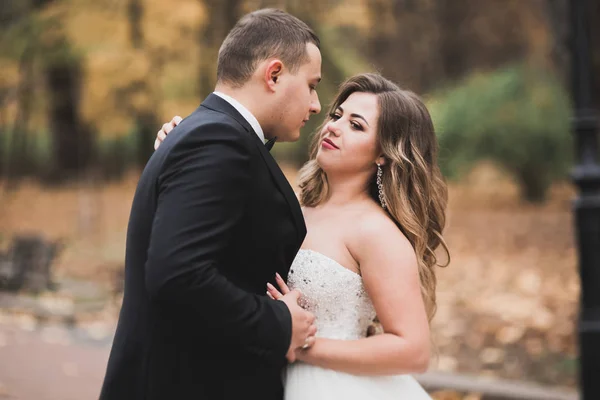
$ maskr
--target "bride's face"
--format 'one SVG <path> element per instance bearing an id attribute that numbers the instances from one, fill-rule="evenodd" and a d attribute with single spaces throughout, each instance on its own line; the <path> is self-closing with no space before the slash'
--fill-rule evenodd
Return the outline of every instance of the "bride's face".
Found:
<path id="1" fill-rule="evenodd" d="M 355 92 L 348 97 L 328 118 L 325 125 L 320 133 L 321 140 L 316 159 L 323 170 L 327 173 L 333 172 L 338 173 L 359 173 L 373 170 L 379 155 L 377 137 L 377 125 L 379 114 L 378 97 L 370 93 Z"/>

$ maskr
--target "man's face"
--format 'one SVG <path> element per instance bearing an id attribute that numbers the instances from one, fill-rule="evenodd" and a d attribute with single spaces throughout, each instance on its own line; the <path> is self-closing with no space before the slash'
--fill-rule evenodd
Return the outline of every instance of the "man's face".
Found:
<path id="1" fill-rule="evenodd" d="M 310 42 L 307 46 L 307 53 L 310 60 L 302 65 L 294 75 L 288 71 L 282 75 L 282 89 L 280 92 L 280 102 L 281 106 L 279 110 L 275 110 L 278 114 L 278 122 L 274 128 L 274 136 L 278 136 L 278 141 L 290 142 L 297 141 L 300 136 L 300 130 L 305 124 L 312 114 L 316 114 L 320 112 L 321 108 L 316 88 L 321 79 L 321 54 L 318 48 Z"/>

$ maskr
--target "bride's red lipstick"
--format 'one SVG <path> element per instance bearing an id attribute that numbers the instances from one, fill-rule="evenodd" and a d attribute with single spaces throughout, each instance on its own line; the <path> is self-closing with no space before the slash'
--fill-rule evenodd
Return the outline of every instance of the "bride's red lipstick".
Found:
<path id="1" fill-rule="evenodd" d="M 339 147 L 334 144 L 330 139 L 326 138 L 322 140 L 322 146 L 328 149 L 339 149 Z"/>

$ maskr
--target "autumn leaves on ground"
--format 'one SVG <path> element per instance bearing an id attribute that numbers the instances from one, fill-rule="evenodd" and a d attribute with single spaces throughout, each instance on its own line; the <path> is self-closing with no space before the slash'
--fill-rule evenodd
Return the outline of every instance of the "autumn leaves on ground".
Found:
<path id="1" fill-rule="evenodd" d="M 578 286 L 570 202 L 575 195 L 568 184 L 554 186 L 545 205 L 538 206 L 527 205 L 520 202 L 516 186 L 493 168 L 483 165 L 460 184 L 451 184 L 446 238 L 453 258 L 448 268 L 438 270 L 438 312 L 432 324 L 437 353 L 431 369 L 533 381 L 549 385 L 572 386 L 576 385 L 576 359 L 575 332 Z M 137 180 L 137 174 L 133 173 L 123 181 L 104 185 L 87 184 L 48 190 L 31 183 L 23 183 L 16 190 L 8 191 L 4 185 L 0 194 L 0 237 L 5 243 L 14 233 L 31 232 L 41 233 L 49 239 L 61 239 L 66 246 L 54 267 L 55 277 L 92 280 L 111 288 L 119 278 L 123 265 L 126 228 L 131 201 Z M 296 170 L 286 167 L 286 175 L 294 183 Z"/>

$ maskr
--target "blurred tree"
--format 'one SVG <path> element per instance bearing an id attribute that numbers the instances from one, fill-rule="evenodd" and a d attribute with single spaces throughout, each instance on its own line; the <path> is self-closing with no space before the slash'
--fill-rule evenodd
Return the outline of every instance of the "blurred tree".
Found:
<path id="1" fill-rule="evenodd" d="M 199 79 L 199 93 L 201 98 L 205 97 L 213 91 L 216 83 L 216 63 L 218 56 L 218 51 L 223 41 L 228 33 L 242 15 L 242 0 L 200 0 L 205 8 L 204 18 L 204 22 L 200 30 L 199 41 L 200 56 Z"/>
<path id="2" fill-rule="evenodd" d="M 403 86 L 408 86 L 412 89 L 420 92 L 432 84 L 428 81 L 442 74 L 437 53 L 438 45 L 437 39 L 439 26 L 435 23 L 436 4 L 434 0 L 413 1 L 407 0 L 367 0 L 371 28 L 365 46 L 364 52 L 380 72 L 385 76 Z"/>
<path id="3" fill-rule="evenodd" d="M 36 64 L 40 65 L 48 94 L 48 122 L 54 145 L 52 177 L 61 179 L 70 177 L 88 166 L 91 160 L 92 140 L 91 134 L 84 126 L 79 116 L 79 92 L 81 87 L 82 59 L 72 48 L 61 25 L 60 14 L 44 13 L 48 7 L 61 3 L 56 0 L 35 0 L 23 2 L 12 0 L 8 0 L 0 13 L 3 23 L 4 35 L 0 46 L 2 53 L 10 59 L 18 59 L 19 77 L 16 98 L 17 111 L 11 132 L 13 137 L 8 141 L 12 147 L 9 152 L 11 159 L 8 166 L 10 178 L 18 178 L 24 175 L 42 171 L 36 171 L 38 161 L 29 127 L 36 79 Z M 47 167 L 43 173 L 50 172 Z"/>
<path id="4" fill-rule="evenodd" d="M 364 51 L 382 73 L 387 77 L 418 92 L 428 91 L 447 81 L 461 78 L 472 69 L 492 69 L 521 58 L 526 54 L 528 38 L 526 32 L 528 25 L 522 14 L 529 15 L 526 11 L 537 6 L 531 2 L 508 0 L 500 7 L 493 3 L 470 0 L 367 0 L 371 27 Z"/>
<path id="5" fill-rule="evenodd" d="M 518 0 L 510 0 L 504 1 L 501 8 L 494 4 L 475 0 L 437 0 L 435 4 L 436 12 L 436 19 L 434 23 L 440 26 L 439 39 L 439 51 L 441 55 L 442 79 L 447 80 L 453 80 L 460 79 L 473 69 L 494 69 L 508 62 L 522 59 L 526 54 L 528 42 L 528 27 L 530 8 L 536 7 Z"/>
<path id="6" fill-rule="evenodd" d="M 33 90 L 32 86 L 33 82 L 33 50 L 32 46 L 28 46 L 23 51 L 20 57 L 19 64 L 19 83 L 17 89 L 17 111 L 11 131 L 12 131 L 11 150 L 9 154 L 9 183 L 22 177 L 32 172 L 33 162 L 32 154 L 30 154 L 30 138 L 29 125 L 31 113 Z"/>
<path id="7" fill-rule="evenodd" d="M 570 83 L 568 78 L 569 74 L 569 62 L 570 58 L 569 51 L 569 27 L 568 0 L 546 0 L 544 3 L 548 20 L 548 24 L 552 37 L 552 50 L 551 57 L 556 70 L 557 75 L 565 86 L 569 87 Z"/>
<path id="8" fill-rule="evenodd" d="M 273 8 L 284 9 L 288 0 L 259 0 L 258 5 L 256 8 Z"/>
<path id="9" fill-rule="evenodd" d="M 142 0 L 129 0 L 127 6 L 127 12 L 129 24 L 129 36 L 131 44 L 133 48 L 138 49 L 142 48 L 144 43 L 144 38 L 142 26 L 143 15 L 144 13 L 144 8 Z"/>
<path id="10" fill-rule="evenodd" d="M 521 66 L 514 66 L 486 74 L 475 74 L 456 86 L 433 95 L 428 102 L 440 143 L 440 163 L 445 174 L 451 178 L 461 178 L 479 160 L 491 160 L 513 175 L 520 186 L 523 199 L 533 202 L 543 201 L 547 190 L 554 181 L 566 178 L 571 161 L 571 148 L 569 96 L 564 87 L 554 76 L 543 71 Z"/>
<path id="11" fill-rule="evenodd" d="M 93 162 L 94 139 L 92 130 L 81 120 L 80 105 L 83 75 L 83 56 L 74 49 L 62 26 L 61 15 L 51 17 L 43 36 L 42 70 L 45 77 L 48 93 L 48 119 L 53 145 L 53 169 L 49 179 L 60 181 L 79 176 L 87 171 Z"/>
<path id="12" fill-rule="evenodd" d="M 7 2 L 0 10 L 0 19 L 3 25 L 3 34 L 0 43 L 0 55 L 8 59 L 18 60 L 18 78 L 12 87 L 7 87 L 6 103 L 12 97 L 16 104 L 16 111 L 12 125 L 8 127 L 8 117 L 4 118 L 2 143 L 6 148 L 0 155 L 7 157 L 2 163 L 3 175 L 6 175 L 10 186 L 26 173 L 26 169 L 31 165 L 31 155 L 28 148 L 29 122 L 31 115 L 33 62 L 34 48 L 31 38 L 35 36 L 34 21 L 31 14 L 32 10 L 29 4 L 12 0 Z M 12 90 L 13 96 L 7 96 Z"/>
<path id="13" fill-rule="evenodd" d="M 144 6 L 142 0 L 128 0 L 128 7 L 129 37 L 132 47 L 137 50 L 145 50 L 148 57 L 151 58 L 151 65 L 148 76 L 138 82 L 132 82 L 134 90 L 130 91 L 130 97 L 140 93 L 148 100 L 139 105 L 129 105 L 135 121 L 135 127 L 137 139 L 137 155 L 136 159 L 138 166 L 144 167 L 154 150 L 152 146 L 159 124 L 159 120 L 157 116 L 157 110 L 159 107 L 160 97 L 156 92 L 155 87 L 152 83 L 157 79 L 164 64 L 162 57 L 152 57 L 152 50 L 146 48 L 142 26 L 144 14 Z"/>

